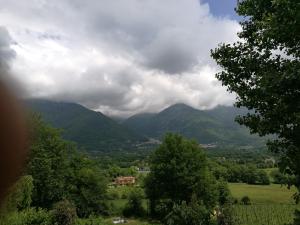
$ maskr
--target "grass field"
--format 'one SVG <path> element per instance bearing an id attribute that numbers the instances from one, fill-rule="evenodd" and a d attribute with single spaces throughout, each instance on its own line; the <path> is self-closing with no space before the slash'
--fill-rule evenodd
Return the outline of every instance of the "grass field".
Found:
<path id="1" fill-rule="evenodd" d="M 250 198 L 252 204 L 294 204 L 294 201 L 292 197 L 296 190 L 295 188 L 287 189 L 287 187 L 276 184 L 266 185 L 251 185 L 239 183 L 230 183 L 229 186 L 231 192 L 234 198 L 240 200 L 242 197 L 247 196 Z"/>

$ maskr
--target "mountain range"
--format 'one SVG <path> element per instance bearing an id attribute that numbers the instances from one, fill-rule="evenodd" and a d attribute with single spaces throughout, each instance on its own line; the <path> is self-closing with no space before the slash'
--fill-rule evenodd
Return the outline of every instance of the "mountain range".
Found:
<path id="1" fill-rule="evenodd" d="M 250 135 L 249 131 L 235 122 L 234 118 L 238 115 L 246 114 L 248 110 L 225 106 L 219 106 L 213 109 L 207 110 L 199 110 L 184 104 L 175 104 L 165 109 L 158 113 L 145 113 L 135 115 L 127 119 L 117 120 L 111 118 L 99 112 L 88 109 L 81 105 L 75 103 L 57 102 L 45 100 L 32 99 L 26 101 L 26 105 L 32 110 L 40 113 L 43 119 L 54 127 L 62 129 L 64 138 L 75 142 L 81 147 L 92 152 L 110 152 L 116 150 L 123 150 L 132 151 L 142 146 L 152 142 L 158 143 L 162 138 L 166 132 L 178 133 L 186 137 L 195 139 L 201 144 L 217 146 L 263 146 L 264 140 L 254 135 Z"/>
<path id="2" fill-rule="evenodd" d="M 32 99 L 30 100 L 26 100 L 26 104 L 31 110 L 41 114 L 44 121 L 57 128 L 62 129 L 62 134 L 65 139 L 75 142 L 81 147 L 89 151 L 96 152 L 109 152 L 113 150 L 118 150 L 122 149 L 129 150 L 137 143 L 145 141 L 145 140 L 142 136 L 137 134 L 133 131 L 111 119 L 100 112 L 97 112 L 86 108 L 81 105 L 74 103 L 58 102 L 36 99 Z"/>
<path id="3" fill-rule="evenodd" d="M 123 122 L 124 125 L 135 132 L 151 138 L 159 139 L 167 132 L 178 133 L 186 137 L 197 140 L 200 144 L 229 145 L 241 146 L 252 145 L 250 146 L 262 144 L 262 140 L 254 135 L 250 135 L 248 129 L 235 122 L 235 117 L 239 115 L 243 115 L 249 112 L 245 109 L 239 109 L 234 107 L 222 106 L 217 106 L 216 108 L 208 110 L 199 110 L 183 104 L 175 104 L 156 114 L 149 114 L 149 113 L 134 115 Z"/>

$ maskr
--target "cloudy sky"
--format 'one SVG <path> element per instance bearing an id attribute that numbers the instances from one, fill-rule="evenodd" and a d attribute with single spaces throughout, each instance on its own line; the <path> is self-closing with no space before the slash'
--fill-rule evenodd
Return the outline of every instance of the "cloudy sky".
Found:
<path id="1" fill-rule="evenodd" d="M 234 100 L 234 96 L 227 93 L 225 88 L 215 79 L 215 74 L 219 69 L 210 56 L 210 49 L 214 48 L 221 42 L 233 42 L 237 40 L 236 34 L 240 28 L 233 10 L 236 0 L 165 0 L 28 0 L 24 1 L 16 0 L 0 0 L 0 68 L 10 68 L 10 74 L 20 83 L 28 97 L 43 98 L 64 101 L 76 102 L 111 115 L 127 116 L 141 112 L 155 112 L 175 103 L 185 103 L 200 109 L 211 108 L 219 104 L 230 105 Z"/>

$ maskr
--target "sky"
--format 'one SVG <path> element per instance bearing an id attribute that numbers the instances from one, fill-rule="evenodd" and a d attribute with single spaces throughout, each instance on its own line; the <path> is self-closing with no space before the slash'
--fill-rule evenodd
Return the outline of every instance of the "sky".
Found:
<path id="1" fill-rule="evenodd" d="M 217 47 L 220 42 L 231 43 L 238 40 L 236 33 L 241 29 L 233 9 L 237 0 L 114 0 L 28 0 L 24 1 L 14 0 L 0 0 L 0 69 L 10 70 L 8 74 L 22 87 L 24 97 L 49 99 L 58 101 L 75 102 L 109 115 L 127 117 L 137 113 L 148 112 L 156 112 L 176 103 L 184 103 L 199 109 L 209 109 L 219 105 L 232 105 L 236 95 L 228 93 L 224 87 L 216 80 L 215 75 L 220 69 L 210 56 L 210 50 Z"/>

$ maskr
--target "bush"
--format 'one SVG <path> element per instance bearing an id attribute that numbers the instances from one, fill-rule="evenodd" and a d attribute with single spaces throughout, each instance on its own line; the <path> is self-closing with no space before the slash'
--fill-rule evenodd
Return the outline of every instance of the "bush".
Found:
<path id="1" fill-rule="evenodd" d="M 144 207 L 143 209 L 142 203 L 143 195 L 139 189 L 135 190 L 132 190 L 132 191 L 129 195 L 128 203 L 126 205 L 123 211 L 123 215 L 127 217 L 133 217 L 131 216 L 141 217 L 145 216 L 146 213 Z"/>
<path id="2" fill-rule="evenodd" d="M 221 207 L 219 212 L 217 216 L 218 225 L 230 225 L 234 224 L 233 211 L 233 206 L 230 204 L 226 204 Z"/>
<path id="3" fill-rule="evenodd" d="M 251 205 L 251 201 L 249 197 L 248 196 L 244 196 L 241 200 L 241 203 L 245 205 Z"/>
<path id="4" fill-rule="evenodd" d="M 238 204 L 238 202 L 239 202 L 237 198 L 234 198 L 233 200 L 233 204 Z"/>
<path id="5" fill-rule="evenodd" d="M 219 198 L 218 201 L 220 205 L 223 205 L 227 203 L 231 203 L 232 201 L 232 199 L 230 191 L 226 182 L 222 181 L 218 183 Z"/>
<path id="6" fill-rule="evenodd" d="M 75 220 L 76 216 L 77 218 L 76 209 L 73 204 L 71 204 L 68 200 L 64 200 L 55 204 L 53 211 L 53 218 L 56 223 L 60 225 L 70 225 L 74 224 Z"/>
<path id="7" fill-rule="evenodd" d="M 24 210 L 30 207 L 32 200 L 33 180 L 32 176 L 28 175 L 20 178 L 14 185 L 11 189 L 9 194 L 8 195 L 5 200 L 4 206 L 1 209 L 1 213 L 5 214 L 16 211 L 20 210 Z"/>
<path id="8" fill-rule="evenodd" d="M 127 199 L 127 197 L 128 197 L 126 193 L 123 193 L 121 196 L 122 199 Z"/>
<path id="9" fill-rule="evenodd" d="M 119 199 L 120 198 L 119 194 L 115 191 L 111 191 L 106 194 L 106 199 L 111 200 Z"/>
<path id="10" fill-rule="evenodd" d="M 170 225 L 199 225 L 203 224 L 208 225 L 212 224 L 210 213 L 203 204 L 200 204 L 195 202 L 188 205 L 185 201 L 180 204 L 176 204 L 174 205 L 172 210 L 165 218 L 165 223 L 163 224 Z"/>
<path id="11" fill-rule="evenodd" d="M 270 180 L 268 175 L 265 171 L 261 170 L 260 170 L 258 174 L 259 176 L 259 183 L 263 185 L 270 185 Z"/>
<path id="12" fill-rule="evenodd" d="M 53 219 L 51 213 L 43 209 L 40 209 L 31 208 L 18 212 L 11 213 L 0 219 L 0 225 L 53 225 Z"/>
<path id="13" fill-rule="evenodd" d="M 299 225 L 300 223 L 300 211 L 298 210 L 296 210 L 295 213 L 294 225 Z"/>

